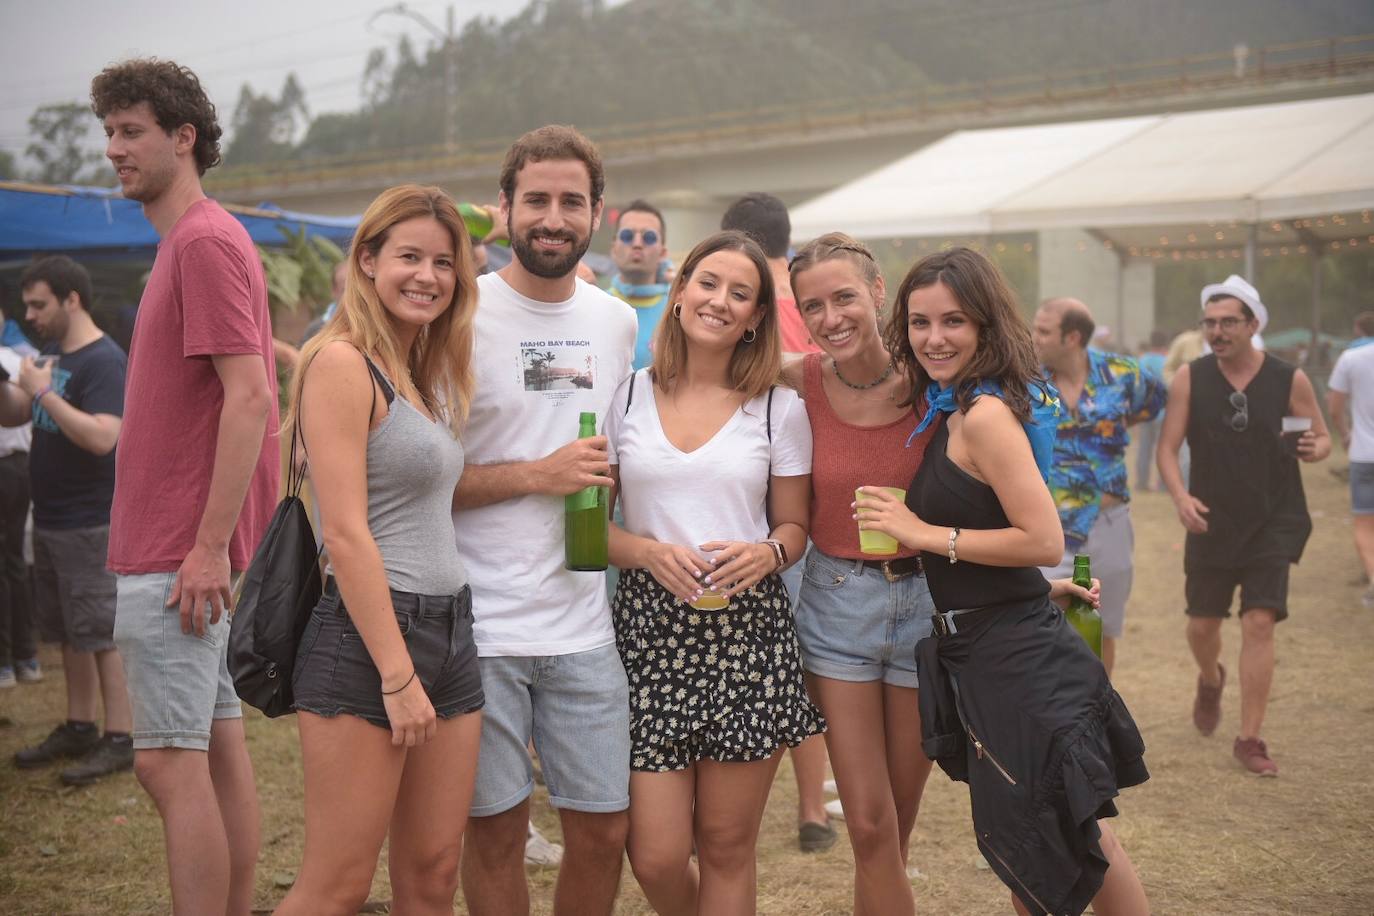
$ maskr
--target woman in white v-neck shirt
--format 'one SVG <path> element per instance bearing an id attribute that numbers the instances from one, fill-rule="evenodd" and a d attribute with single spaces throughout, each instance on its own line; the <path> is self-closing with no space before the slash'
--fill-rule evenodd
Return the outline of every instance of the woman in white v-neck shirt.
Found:
<path id="1" fill-rule="evenodd" d="M 617 641 L 630 686 L 632 755 L 629 855 L 635 875 L 658 913 L 753 912 L 755 892 L 755 845 L 766 798 L 783 749 L 824 730 L 822 717 L 807 697 L 788 595 L 778 575 L 805 549 L 810 497 L 811 435 L 803 405 L 792 390 L 776 387 L 781 357 L 774 288 L 761 248 L 741 232 L 720 232 L 697 245 L 681 266 L 655 337 L 653 365 L 632 376 L 617 393 L 604 429 L 625 526 L 612 528 L 609 558 L 622 570 L 613 606 Z M 690 603 L 715 590 L 730 603 L 725 610 L 700 610 Z"/>

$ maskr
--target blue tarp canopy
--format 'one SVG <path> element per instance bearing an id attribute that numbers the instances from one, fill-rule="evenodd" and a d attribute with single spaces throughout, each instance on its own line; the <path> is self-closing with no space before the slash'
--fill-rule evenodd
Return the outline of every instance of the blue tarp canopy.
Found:
<path id="1" fill-rule="evenodd" d="M 0 180 L 0 259 L 25 258 L 37 252 L 101 252 L 113 254 L 151 250 L 159 243 L 155 230 L 143 215 L 141 203 L 123 198 L 113 189 L 77 186 L 54 186 Z M 359 217 L 332 217 L 284 211 L 267 204 L 257 208 L 226 204 L 224 208 L 240 220 L 256 243 L 272 246 L 285 243 L 281 228 L 321 235 L 346 248 L 358 223 Z"/>

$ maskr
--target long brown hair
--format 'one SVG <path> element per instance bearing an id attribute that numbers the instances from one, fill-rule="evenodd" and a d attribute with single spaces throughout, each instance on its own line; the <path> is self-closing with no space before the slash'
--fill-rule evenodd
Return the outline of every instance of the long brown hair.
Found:
<path id="1" fill-rule="evenodd" d="M 911 385 L 905 404 L 917 403 L 925 394 L 930 380 L 911 347 L 908 331 L 910 297 L 915 291 L 942 283 L 978 328 L 978 346 L 972 358 L 952 384 L 956 389 L 956 402 L 962 412 L 972 407 L 980 381 L 999 382 L 1004 400 L 1022 422 L 1031 420 L 1030 384 L 1043 378 L 1029 329 L 1016 297 L 994 263 L 981 254 L 966 247 L 957 247 L 924 257 L 911 268 L 897 291 L 892 314 L 885 331 L 886 345 Z"/>
<path id="2" fill-rule="evenodd" d="M 305 345 L 292 380 L 290 406 L 283 428 L 288 431 L 298 411 L 306 369 L 318 351 L 335 340 L 345 340 L 376 360 L 401 394 L 415 398 L 444 415 L 456 435 L 466 417 L 474 389 L 472 355 L 477 289 L 472 249 L 457 206 L 447 193 L 438 188 L 411 184 L 394 187 L 382 192 L 365 211 L 350 247 L 345 287 L 333 318 Z M 360 255 L 366 250 L 376 259 L 394 226 L 407 220 L 428 217 L 436 220 L 447 229 L 453 240 L 455 255 L 455 287 L 451 304 L 418 334 L 408 354 L 401 351 L 385 307 L 380 301 L 374 283 L 361 268 Z"/>
<path id="3" fill-rule="evenodd" d="M 781 368 L 781 341 L 778 323 L 775 285 L 762 249 L 755 240 L 739 230 L 724 230 L 709 236 L 694 247 L 683 263 L 670 289 L 667 301 L 672 305 L 662 315 L 654 336 L 652 369 L 655 383 L 664 391 L 687 365 L 688 353 L 686 336 L 675 310 L 695 270 L 706 257 L 719 251 L 737 251 L 749 258 L 760 275 L 755 307 L 761 317 L 752 342 L 738 341 L 729 362 L 728 373 L 730 385 L 751 399 L 765 393 L 778 379 Z"/>

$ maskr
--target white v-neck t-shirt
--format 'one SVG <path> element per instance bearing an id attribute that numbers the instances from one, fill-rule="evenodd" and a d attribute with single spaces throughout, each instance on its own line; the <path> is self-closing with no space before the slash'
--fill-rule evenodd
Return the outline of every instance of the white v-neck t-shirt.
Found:
<path id="1" fill-rule="evenodd" d="M 793 390 L 780 386 L 773 388 L 771 409 L 772 445 L 767 432 L 768 393 L 744 403 L 708 441 L 692 452 L 682 452 L 667 439 L 659 415 L 655 389 L 648 368 L 639 371 L 616 391 L 605 426 L 611 465 L 618 465 L 620 484 L 618 503 L 623 513 L 625 530 L 633 534 L 694 548 L 709 541 L 758 541 L 770 535 L 766 506 L 769 478 L 807 475 L 811 472 L 812 436 L 804 404 Z"/>

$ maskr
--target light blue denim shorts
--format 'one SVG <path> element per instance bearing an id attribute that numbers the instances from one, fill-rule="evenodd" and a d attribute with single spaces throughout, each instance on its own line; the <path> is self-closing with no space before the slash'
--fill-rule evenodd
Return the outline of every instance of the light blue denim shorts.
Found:
<path id="1" fill-rule="evenodd" d="M 472 815 L 478 817 L 495 815 L 514 808 L 531 794 L 534 785 L 532 762 L 526 747 L 532 738 L 553 807 L 591 813 L 619 812 L 628 808 L 631 746 L 628 684 L 617 648 L 613 643 L 599 648 L 569 655 L 526 657 L 500 656 L 479 658 L 485 703 Z"/>
<path id="2" fill-rule="evenodd" d="M 882 681 L 897 687 L 918 688 L 915 644 L 931 634 L 931 618 L 935 610 L 925 578 L 915 574 L 891 583 L 877 563 L 832 557 L 813 546 L 806 558 L 796 615 L 796 629 L 806 671 L 819 676 L 853 682 Z"/>
<path id="3" fill-rule="evenodd" d="M 178 607 L 166 608 L 176 573 L 117 575 L 114 640 L 124 664 L 133 714 L 132 742 L 135 749 L 176 748 L 207 751 L 212 720 L 242 717 L 242 708 L 226 666 L 230 621 L 226 612 L 216 624 L 210 624 L 208 607 L 204 636 L 182 633 Z"/>

